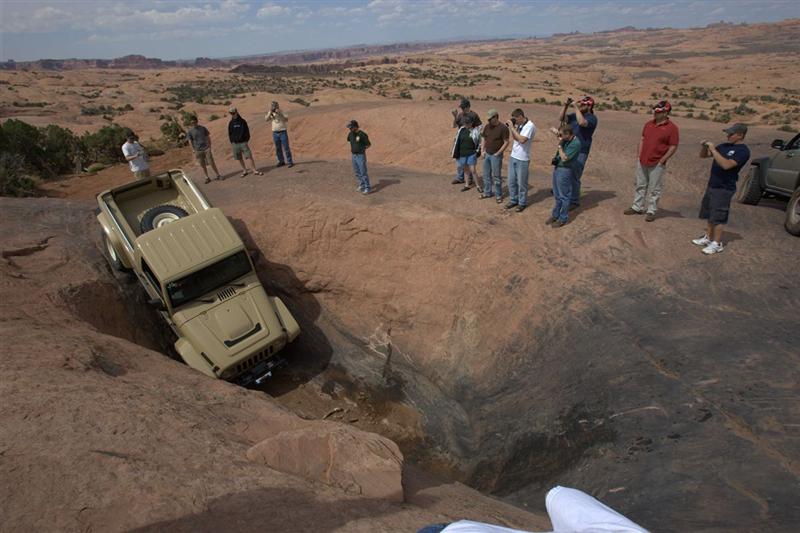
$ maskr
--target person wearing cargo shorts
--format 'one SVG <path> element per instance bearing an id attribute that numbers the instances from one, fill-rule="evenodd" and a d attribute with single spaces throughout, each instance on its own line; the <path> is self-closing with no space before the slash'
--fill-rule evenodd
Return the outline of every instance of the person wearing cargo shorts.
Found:
<path id="1" fill-rule="evenodd" d="M 678 128 L 669 118 L 671 107 L 668 101 L 662 100 L 653 107 L 654 119 L 645 123 L 639 145 L 634 198 L 632 206 L 624 211 L 624 215 L 631 215 L 644 214 L 646 208 L 646 222 L 654 222 L 657 209 L 657 204 L 662 192 L 666 170 L 667 161 L 673 156 L 677 149 L 679 142 L 679 133 Z"/>
<path id="2" fill-rule="evenodd" d="M 209 131 L 203 126 L 198 126 L 198 120 L 196 116 L 192 116 L 189 120 L 190 128 L 186 135 L 196 159 L 196 160 L 201 167 L 206 177 L 205 184 L 212 182 L 208 174 L 207 165 L 210 164 L 216 175 L 215 180 L 221 180 L 221 176 L 216 166 L 211 149 L 211 140 Z"/>
<path id="3" fill-rule="evenodd" d="M 257 175 L 263 175 L 263 173 L 257 169 L 253 156 L 248 144 L 250 137 L 249 128 L 247 122 L 239 115 L 236 107 L 230 107 L 229 112 L 231 119 L 228 126 L 229 140 L 232 146 L 233 157 L 239 162 L 242 168 L 242 177 L 247 176 L 249 172 L 246 167 L 244 160 L 245 156 L 250 160 L 253 169 L 253 173 Z"/>
<path id="4" fill-rule="evenodd" d="M 713 157 L 709 180 L 700 208 L 699 218 L 707 220 L 707 229 L 703 236 L 692 241 L 695 245 L 703 247 L 702 252 L 707 255 L 719 253 L 724 250 L 721 239 L 723 227 L 728 221 L 731 200 L 736 191 L 739 170 L 746 164 L 750 157 L 750 150 L 743 142 L 747 132 L 747 126 L 738 122 L 723 130 L 727 135 L 727 142 L 717 145 L 703 140 L 700 156 L 704 158 Z"/>

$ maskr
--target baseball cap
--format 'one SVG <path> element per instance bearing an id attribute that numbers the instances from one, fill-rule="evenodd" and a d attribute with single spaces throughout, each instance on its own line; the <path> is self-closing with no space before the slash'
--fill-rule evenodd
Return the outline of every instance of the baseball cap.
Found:
<path id="1" fill-rule="evenodd" d="M 656 112 L 664 112 L 669 113 L 671 110 L 671 105 L 668 101 L 664 100 L 662 100 L 653 106 L 653 111 Z"/>
<path id="2" fill-rule="evenodd" d="M 461 109 L 465 109 L 466 107 L 470 107 L 470 101 L 466 98 L 462 98 L 460 102 L 459 106 Z"/>
<path id="3" fill-rule="evenodd" d="M 499 115 L 498 111 L 494 109 L 490 109 L 487 113 L 487 120 L 492 118 L 495 117 L 499 117 Z"/>
<path id="4" fill-rule="evenodd" d="M 584 104 L 589 106 L 593 108 L 595 104 L 595 102 L 593 98 L 589 96 L 585 96 L 579 100 L 578 104 L 582 105 Z"/>
<path id="5" fill-rule="evenodd" d="M 357 121 L 353 119 L 349 121 L 346 127 L 349 129 L 356 127 L 359 127 L 359 125 Z"/>
<path id="6" fill-rule="evenodd" d="M 727 128 L 723 129 L 723 133 L 724 132 L 729 135 L 736 133 L 746 134 L 748 129 L 747 125 L 742 123 L 735 123 Z"/>
<path id="7" fill-rule="evenodd" d="M 233 107 L 230 107 L 228 112 L 231 114 L 233 114 L 238 113 L 237 108 L 232 106 Z"/>

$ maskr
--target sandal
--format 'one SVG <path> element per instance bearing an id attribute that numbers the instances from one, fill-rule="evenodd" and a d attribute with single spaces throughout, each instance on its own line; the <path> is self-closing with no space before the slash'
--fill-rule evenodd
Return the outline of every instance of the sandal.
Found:
<path id="1" fill-rule="evenodd" d="M 482 186 L 478 185 L 475 187 L 477 188 L 477 192 L 481 193 L 482 195 L 483 191 Z"/>
<path id="2" fill-rule="evenodd" d="M 470 185 L 466 185 L 460 190 L 463 192 L 470 190 L 472 187 Z"/>
<path id="3" fill-rule="evenodd" d="M 211 183 L 211 179 L 208 177 L 206 177 L 204 183 L 207 184 Z"/>
<path id="4" fill-rule="evenodd" d="M 258 170 L 256 170 L 255 169 L 254 174 L 259 176 L 263 175 L 263 172 Z"/>
<path id="5" fill-rule="evenodd" d="M 249 171 L 248 170 L 244 170 L 241 175 L 241 177 L 244 177 L 248 175 L 249 173 Z"/>

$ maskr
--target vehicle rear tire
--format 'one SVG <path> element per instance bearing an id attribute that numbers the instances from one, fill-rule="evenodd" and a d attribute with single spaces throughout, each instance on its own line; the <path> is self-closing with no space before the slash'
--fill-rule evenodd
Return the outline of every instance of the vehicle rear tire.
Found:
<path id="1" fill-rule="evenodd" d="M 129 272 L 129 270 L 124 266 L 119 257 L 110 240 L 104 231 L 101 231 L 101 234 L 104 254 L 108 262 L 112 269 L 118 272 Z"/>
<path id="2" fill-rule="evenodd" d="M 188 213 L 183 209 L 179 207 L 171 205 L 161 205 L 153 208 L 147 211 L 142 218 L 140 226 L 141 233 L 145 233 L 156 228 L 158 228 L 184 217 L 188 216 Z"/>
<path id="3" fill-rule="evenodd" d="M 758 177 L 758 167 L 751 167 L 747 175 L 741 184 L 736 194 L 736 201 L 743 204 L 757 205 L 763 194 Z"/>
<path id="4" fill-rule="evenodd" d="M 784 226 L 789 233 L 796 236 L 800 236 L 800 187 L 794 191 L 787 205 Z"/>

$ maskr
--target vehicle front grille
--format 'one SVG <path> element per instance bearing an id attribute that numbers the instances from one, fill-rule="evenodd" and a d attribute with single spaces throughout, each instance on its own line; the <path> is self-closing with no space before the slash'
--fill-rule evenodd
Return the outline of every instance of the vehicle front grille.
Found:
<path id="1" fill-rule="evenodd" d="M 217 298 L 220 300 L 224 300 L 233 297 L 236 293 L 236 291 L 234 287 L 229 287 L 217 293 Z"/>
<path id="2" fill-rule="evenodd" d="M 253 368 L 266 359 L 273 355 L 274 349 L 272 345 L 267 348 L 257 353 L 251 357 L 241 362 L 236 365 L 236 375 L 240 374 Z"/>

